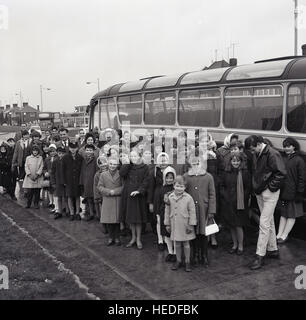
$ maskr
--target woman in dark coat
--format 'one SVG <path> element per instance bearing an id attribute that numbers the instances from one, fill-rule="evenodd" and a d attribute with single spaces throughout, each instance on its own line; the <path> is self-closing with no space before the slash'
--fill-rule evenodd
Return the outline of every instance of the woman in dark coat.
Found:
<path id="1" fill-rule="evenodd" d="M 1 186 L 6 189 L 9 194 L 10 192 L 10 195 L 13 199 L 14 194 L 12 191 L 12 178 L 11 167 L 10 156 L 8 152 L 8 147 L 5 143 L 0 146 L 0 186 Z"/>
<path id="2" fill-rule="evenodd" d="M 130 164 L 123 164 L 120 170 L 120 176 L 125 180 L 122 194 L 121 213 L 121 219 L 124 219 L 127 224 L 129 224 L 132 232 L 132 239 L 127 245 L 127 247 L 131 247 L 136 243 L 138 249 L 142 249 L 141 237 L 142 223 L 147 222 L 147 202 L 146 195 L 150 179 L 148 166 L 142 163 L 142 159 L 136 150 L 130 153 Z"/>
<path id="3" fill-rule="evenodd" d="M 243 157 L 241 153 L 232 151 L 230 159 L 232 165 L 222 173 L 220 184 L 221 208 L 226 224 L 230 227 L 233 244 L 233 246 L 229 251 L 229 253 L 236 253 L 240 256 L 243 252 L 243 226 L 248 225 L 248 203 L 251 191 L 251 176 L 250 174 L 243 164 Z"/>
<path id="4" fill-rule="evenodd" d="M 78 153 L 78 143 L 69 142 L 69 153 L 64 156 L 63 160 L 63 164 L 64 180 L 66 188 L 66 195 L 68 198 L 68 203 L 70 214 L 70 219 L 71 221 L 75 219 L 79 220 L 81 219 L 79 214 L 80 204 L 81 189 L 80 182 L 80 178 L 83 159 Z"/>
<path id="5" fill-rule="evenodd" d="M 277 241 L 280 245 L 288 240 L 288 236 L 294 225 L 297 218 L 303 216 L 303 202 L 305 187 L 305 164 L 303 159 L 299 155 L 300 147 L 298 142 L 294 139 L 289 137 L 283 141 L 283 145 L 286 155 L 285 162 L 287 174 L 280 193 L 281 207 L 281 215 L 278 234 L 277 235 Z"/>

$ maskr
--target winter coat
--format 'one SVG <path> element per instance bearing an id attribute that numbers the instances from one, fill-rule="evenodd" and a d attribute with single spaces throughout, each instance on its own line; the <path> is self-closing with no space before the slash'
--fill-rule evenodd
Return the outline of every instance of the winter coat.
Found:
<path id="1" fill-rule="evenodd" d="M 85 157 L 82 163 L 80 179 L 80 183 L 83 187 L 83 197 L 86 198 L 94 198 L 94 193 L 93 189 L 94 181 L 94 177 L 98 169 L 97 164 L 97 158 L 94 156 L 89 159 Z"/>
<path id="2" fill-rule="evenodd" d="M 297 193 L 302 199 L 305 188 L 305 183 L 306 173 L 304 160 L 296 153 L 293 153 L 285 158 L 285 165 L 287 173 L 286 177 L 285 177 L 283 185 L 281 189 L 280 200 L 290 201 L 295 200 Z"/>
<path id="3" fill-rule="evenodd" d="M 83 158 L 77 153 L 74 160 L 72 154 L 69 152 L 68 154 L 64 155 L 63 160 L 63 170 L 64 176 L 63 178 L 65 186 L 66 196 L 69 197 L 79 197 L 81 194 L 80 179 L 81 171 L 83 160 Z"/>
<path id="4" fill-rule="evenodd" d="M 66 196 L 65 191 L 64 182 L 63 162 L 63 157 L 61 160 L 58 156 L 53 162 L 51 168 L 51 175 L 50 180 L 51 184 L 55 189 L 55 195 L 59 197 L 64 197 Z"/>
<path id="5" fill-rule="evenodd" d="M 22 140 L 18 140 L 15 146 L 12 162 L 12 166 L 17 167 L 23 167 L 25 163 L 26 157 L 30 155 L 31 154 L 30 143 L 28 139 L 27 143 L 27 147 L 25 148 Z"/>
<path id="6" fill-rule="evenodd" d="M 7 189 L 11 187 L 12 185 L 12 177 L 11 168 L 10 157 L 8 151 L 5 152 L 5 153 L 0 152 L 0 186 L 1 186 Z M 5 146 L 7 150 L 8 148 Z"/>
<path id="7" fill-rule="evenodd" d="M 185 192 L 179 196 L 176 196 L 174 192 L 169 195 L 169 205 L 165 205 L 165 213 L 164 224 L 171 227 L 171 234 L 170 238 L 174 241 L 187 241 L 195 239 L 195 230 L 194 226 L 196 226 L 197 222 L 195 204 L 192 197 L 187 193 Z M 188 230 L 190 233 L 185 232 Z"/>
<path id="8" fill-rule="evenodd" d="M 121 222 L 120 219 L 120 211 L 121 195 L 123 187 L 121 178 L 117 169 L 114 175 L 113 175 L 108 171 L 102 173 L 99 180 L 98 185 L 98 191 L 102 194 L 103 198 L 101 214 L 101 223 L 108 223 L 112 224 Z M 114 195 L 111 195 L 110 192 L 112 190 L 114 191 Z"/>
<path id="9" fill-rule="evenodd" d="M 258 156 L 254 154 L 253 163 L 253 175 L 252 179 L 253 189 L 256 194 L 261 194 L 264 190 L 268 189 L 272 192 L 278 191 L 281 187 L 283 182 L 286 175 L 286 171 L 285 167 L 284 162 L 279 152 L 266 144 L 262 152 Z"/>
<path id="10" fill-rule="evenodd" d="M 216 196 L 215 191 L 214 180 L 212 175 L 204 171 L 195 176 L 194 172 L 191 168 L 184 176 L 187 182 L 185 191 L 189 193 L 192 197 L 195 203 L 197 221 L 196 234 L 200 234 L 205 235 L 205 229 L 207 222 L 208 214 L 216 214 Z"/>
<path id="11" fill-rule="evenodd" d="M 150 179 L 148 166 L 144 164 L 135 165 L 133 164 L 124 164 L 120 169 L 119 173 L 124 180 L 124 187 L 122 193 L 122 201 L 120 213 L 121 221 L 125 221 L 127 223 L 142 223 L 147 222 L 147 202 L 146 195 L 149 185 Z M 133 197 L 129 195 L 134 191 L 139 191 L 139 194 Z"/>
<path id="12" fill-rule="evenodd" d="M 250 173 L 245 169 L 241 170 L 243 183 L 244 193 L 244 210 L 237 210 L 237 182 L 238 170 L 233 168 L 229 171 L 224 171 L 221 176 L 220 183 L 221 207 L 222 215 L 227 224 L 231 227 L 240 227 L 246 225 L 248 222 L 248 202 L 251 194 L 252 182 Z"/>
<path id="13" fill-rule="evenodd" d="M 23 184 L 23 188 L 42 188 L 43 174 L 42 176 L 43 170 L 43 160 L 41 156 L 40 155 L 36 156 L 31 155 L 26 158 L 25 167 L 25 171 L 26 173 Z M 34 175 L 35 174 L 37 175 L 37 179 L 33 181 L 30 177 L 30 174 Z"/>

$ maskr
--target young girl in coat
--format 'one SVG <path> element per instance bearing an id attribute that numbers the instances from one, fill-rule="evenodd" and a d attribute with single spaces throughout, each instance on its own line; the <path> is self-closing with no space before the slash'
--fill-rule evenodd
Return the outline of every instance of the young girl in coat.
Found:
<path id="1" fill-rule="evenodd" d="M 216 212 L 216 199 L 214 181 L 213 176 L 206 171 L 206 162 L 203 156 L 190 156 L 189 161 L 191 167 L 184 176 L 186 180 L 186 190 L 192 197 L 195 203 L 197 221 L 196 232 L 196 239 L 192 243 L 193 255 L 192 253 L 194 263 L 198 262 L 202 264 L 206 267 L 208 267 L 208 240 L 205 234 L 205 229 L 208 221 L 212 219 Z"/>
<path id="2" fill-rule="evenodd" d="M 232 254 L 236 252 L 240 256 L 243 252 L 243 242 L 244 236 L 243 227 L 248 224 L 248 206 L 251 190 L 251 177 L 244 163 L 244 156 L 239 152 L 232 152 L 230 158 L 231 164 L 231 168 L 226 168 L 221 177 L 220 186 L 220 190 L 223 216 L 226 224 L 229 226 L 231 233 L 233 245 L 228 252 Z"/>
<path id="3" fill-rule="evenodd" d="M 33 145 L 31 151 L 31 155 L 26 158 L 25 167 L 25 173 L 26 173 L 23 184 L 23 188 L 28 188 L 27 197 L 27 203 L 26 208 L 30 208 L 34 196 L 34 208 L 39 210 L 40 191 L 42 187 L 43 175 L 42 176 L 43 170 L 43 159 L 40 153 L 40 149 L 37 145 Z"/>
<path id="4" fill-rule="evenodd" d="M 108 160 L 108 170 L 101 173 L 98 184 L 98 189 L 103 197 L 102 207 L 101 214 L 101 223 L 107 224 L 107 228 L 109 235 L 108 246 L 115 244 L 119 247 L 121 245 L 120 238 L 120 210 L 121 194 L 123 186 L 122 185 L 122 180 L 119 174 L 118 167 L 119 162 L 117 158 L 111 156 Z"/>
<path id="5" fill-rule="evenodd" d="M 163 171 L 163 187 L 161 188 L 159 197 L 160 197 L 159 203 L 160 203 L 159 209 L 160 223 L 160 229 L 161 235 L 168 248 L 168 254 L 165 260 L 167 262 L 176 262 L 176 253 L 175 242 L 170 239 L 170 233 L 166 229 L 164 224 L 165 212 L 165 206 L 169 205 L 169 196 L 174 190 L 174 182 L 176 177 L 176 173 L 174 169 L 170 165 Z"/>
<path id="6" fill-rule="evenodd" d="M 195 227 L 197 223 L 195 204 L 192 197 L 187 193 L 185 192 L 186 186 L 186 180 L 181 176 L 177 176 L 174 185 L 174 191 L 169 196 L 169 204 L 165 206 L 165 217 L 164 222 L 167 231 L 171 234 L 170 237 L 172 241 L 175 241 L 177 262 L 172 265 L 172 270 L 176 270 L 182 266 L 182 246 L 185 258 L 185 272 L 191 272 L 190 263 L 190 246 L 189 241 L 195 239 Z"/>
<path id="7" fill-rule="evenodd" d="M 299 155 L 300 147 L 299 143 L 293 138 L 289 137 L 283 141 L 283 145 L 286 155 L 285 162 L 287 173 L 280 195 L 281 205 L 281 215 L 278 233 L 276 238 L 279 244 L 283 244 L 288 240 L 288 236 L 294 225 L 297 218 L 303 216 L 303 202 L 305 186 L 305 164 L 303 160 Z"/>
<path id="8" fill-rule="evenodd" d="M 150 179 L 148 166 L 144 164 L 142 158 L 134 149 L 130 154 L 130 164 L 123 164 L 119 171 L 120 175 L 124 180 L 124 186 L 122 194 L 121 217 L 130 226 L 132 234 L 132 238 L 126 247 L 131 247 L 137 243 L 137 248 L 141 250 L 143 248 L 141 238 L 142 224 L 147 222 L 147 206 L 146 195 Z"/>

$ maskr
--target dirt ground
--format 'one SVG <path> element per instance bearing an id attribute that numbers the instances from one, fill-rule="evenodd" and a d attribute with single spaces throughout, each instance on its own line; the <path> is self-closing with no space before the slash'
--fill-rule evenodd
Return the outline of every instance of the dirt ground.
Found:
<path id="1" fill-rule="evenodd" d="M 230 243 L 228 231 L 218 234 L 219 250 L 209 250 L 210 266 L 207 270 L 202 266 L 194 266 L 191 273 L 187 273 L 183 270 L 173 272 L 170 265 L 165 262 L 166 251 L 158 252 L 153 233 L 148 233 L 143 236 L 144 250 L 128 249 L 123 245 L 129 241 L 129 237 L 122 237 L 123 246 L 119 247 L 106 247 L 107 235 L 102 233 L 101 226 L 97 221 L 70 221 L 66 218 L 55 221 L 45 208 L 25 210 L 22 206 L 22 202 L 16 203 L 0 195 L 0 264 L 5 265 L 9 268 L 10 290 L 0 290 L 0 300 L 45 299 L 74 300 L 79 299 L 124 300 L 226 300 L 249 299 L 253 300 L 306 299 L 306 290 L 296 290 L 294 283 L 297 276 L 294 272 L 296 265 L 305 265 L 305 241 L 292 239 L 280 249 L 281 260 L 268 260 L 263 268 L 255 272 L 247 267 L 253 259 L 256 248 L 256 238 L 247 236 L 244 256 L 229 255 L 227 250 Z"/>

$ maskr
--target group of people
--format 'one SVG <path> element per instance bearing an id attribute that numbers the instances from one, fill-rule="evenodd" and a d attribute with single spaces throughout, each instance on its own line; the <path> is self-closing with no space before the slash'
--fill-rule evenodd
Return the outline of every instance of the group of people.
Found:
<path id="1" fill-rule="evenodd" d="M 303 215 L 303 203 L 305 183 L 305 163 L 299 154 L 300 148 L 298 142 L 290 136 L 283 141 L 285 157 L 280 154 L 267 139 L 254 135 L 241 142 L 237 134 L 231 134 L 225 138 L 224 145 L 218 148 L 211 135 L 195 132 L 195 140 L 191 144 L 185 132 L 172 139 L 168 149 L 166 131 L 162 127 L 156 135 L 149 133 L 145 136 L 135 137 L 128 131 L 108 129 L 101 132 L 86 133 L 81 129 L 77 139 L 70 139 L 66 128 L 52 128 L 42 140 L 39 133 L 25 131 L 0 146 L 0 184 L 14 200 L 17 181 L 20 191 L 26 194 L 26 209 L 34 203 L 34 208 L 39 208 L 39 200 L 46 196 L 55 219 L 63 218 L 64 211 L 70 220 L 99 220 L 109 237 L 107 245 L 121 245 L 120 238 L 124 230 L 129 230 L 131 238 L 125 247 L 143 249 L 142 235 L 149 222 L 156 237 L 158 250 L 168 249 L 167 262 L 173 262 L 172 270 L 176 270 L 183 266 L 190 273 L 192 264 L 209 265 L 208 254 L 208 243 L 214 248 L 218 247 L 216 235 L 207 236 L 207 226 L 216 221 L 230 229 L 232 243 L 227 251 L 231 254 L 243 255 L 244 250 L 244 229 L 252 216 L 257 221 L 259 228 L 256 256 L 250 267 L 253 271 L 263 266 L 265 257 L 279 258 L 278 245 L 286 242 L 297 218 Z M 274 223 L 274 212 L 277 205 L 280 209 L 281 217 L 277 235 Z M 81 200 L 85 205 L 85 213 L 81 211 Z"/>

